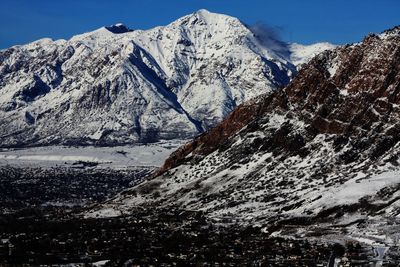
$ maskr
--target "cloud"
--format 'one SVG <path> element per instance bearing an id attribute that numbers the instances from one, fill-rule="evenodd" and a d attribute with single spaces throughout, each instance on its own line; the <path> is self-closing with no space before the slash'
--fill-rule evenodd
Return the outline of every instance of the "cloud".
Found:
<path id="1" fill-rule="evenodd" d="M 248 27 L 264 47 L 270 50 L 272 50 L 279 53 L 288 53 L 288 44 L 284 41 L 283 41 L 281 37 L 281 32 L 284 30 L 280 27 L 273 27 L 261 22 L 258 22 L 255 24 Z"/>

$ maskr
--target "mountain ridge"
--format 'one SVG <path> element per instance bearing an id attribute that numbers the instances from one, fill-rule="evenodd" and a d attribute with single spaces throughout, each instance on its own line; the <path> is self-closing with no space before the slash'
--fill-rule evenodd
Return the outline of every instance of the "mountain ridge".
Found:
<path id="1" fill-rule="evenodd" d="M 132 30 L 121 24 L 101 28 L 91 32 L 77 35 L 68 40 L 42 39 L 26 45 L 13 47 L 0 51 L 0 89 L 1 93 L 0 102 L 1 147 L 60 144 L 69 145 L 105 145 L 152 142 L 164 139 L 181 139 L 190 138 L 212 127 L 230 113 L 234 107 L 247 100 L 262 93 L 267 93 L 282 87 L 288 83 L 297 70 L 290 60 L 260 45 L 249 29 L 236 18 L 201 10 L 166 25 L 147 30 Z"/>
<path id="2" fill-rule="evenodd" d="M 240 106 L 219 125 L 173 153 L 156 175 L 145 182 L 124 192 L 102 205 L 91 210 L 87 215 L 104 217 L 124 215 L 139 205 L 199 210 L 217 222 L 237 223 L 263 226 L 266 232 L 290 236 L 339 238 L 374 240 L 391 245 L 396 242 L 397 231 L 391 226 L 399 223 L 400 210 L 399 197 L 399 151 L 400 55 L 400 33 L 395 29 L 378 35 L 369 35 L 360 43 L 341 47 L 319 54 L 301 69 L 298 74 L 286 88 L 245 103 Z"/>

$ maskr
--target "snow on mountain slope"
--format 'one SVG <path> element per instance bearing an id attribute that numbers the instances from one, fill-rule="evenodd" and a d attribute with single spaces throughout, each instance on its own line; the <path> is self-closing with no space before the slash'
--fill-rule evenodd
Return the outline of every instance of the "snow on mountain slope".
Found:
<path id="1" fill-rule="evenodd" d="M 258 95 L 286 86 L 297 70 L 288 58 L 261 44 L 251 30 L 235 18 L 200 10 L 165 26 L 147 30 L 130 30 L 122 24 L 118 24 L 75 36 L 68 41 L 44 39 L 22 46 L 16 46 L 0 51 L 0 146 L 46 145 L 53 144 L 94 144 L 107 145 L 155 141 L 163 139 L 181 139 L 195 136 L 219 122 L 240 103 Z"/>
<path id="2" fill-rule="evenodd" d="M 309 62 L 313 57 L 327 50 L 332 50 L 337 46 L 330 43 L 322 42 L 324 43 L 318 43 L 310 45 L 303 45 L 295 43 L 289 44 L 290 56 L 290 61 L 299 68 L 304 64 Z"/>
<path id="3" fill-rule="evenodd" d="M 127 214 L 139 206 L 170 206 L 191 210 L 200 210 L 216 221 L 233 221 L 264 225 L 267 231 L 280 231 L 295 236 L 342 235 L 348 233 L 355 237 L 363 233 L 393 236 L 397 231 L 387 225 L 398 225 L 400 214 L 400 130 L 400 96 L 400 36 L 398 27 L 379 35 L 370 35 L 358 44 L 341 47 L 320 54 L 303 67 L 291 83 L 283 90 L 260 96 L 239 106 L 219 125 L 173 153 L 155 177 L 122 193 L 102 206 L 90 211 L 86 216 L 111 216 Z"/>

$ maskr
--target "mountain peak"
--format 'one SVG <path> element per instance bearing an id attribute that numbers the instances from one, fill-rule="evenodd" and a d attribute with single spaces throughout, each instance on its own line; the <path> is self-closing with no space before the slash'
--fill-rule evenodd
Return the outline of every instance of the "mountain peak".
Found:
<path id="1" fill-rule="evenodd" d="M 396 26 L 390 29 L 384 31 L 379 35 L 382 37 L 386 37 L 391 36 L 400 35 L 400 25 Z"/>
<path id="2" fill-rule="evenodd" d="M 132 31 L 132 30 L 128 28 L 128 27 L 121 23 L 119 23 L 109 26 L 105 27 L 107 30 L 113 33 L 118 34 L 124 33 Z"/>
<path id="3" fill-rule="evenodd" d="M 182 18 L 196 21 L 201 21 L 207 24 L 211 24 L 219 22 L 229 18 L 230 19 L 239 20 L 235 18 L 224 14 L 211 12 L 205 9 L 201 9 L 197 11 Z"/>
<path id="4" fill-rule="evenodd" d="M 206 16 L 207 16 L 211 14 L 218 14 L 216 13 L 212 13 L 209 11 L 205 9 L 200 9 L 194 13 L 199 15 Z"/>
<path id="5" fill-rule="evenodd" d="M 0 68 L 2 83 L 7 84 L 8 96 L 0 98 L 0 112 L 15 112 L 15 117 L 0 116 L 0 124 L 9 124 L 0 130 L 0 136 L 10 136 L 9 140 L 1 139 L 0 144 L 14 144 L 16 139 L 26 143 L 32 141 L 22 136 L 27 130 L 55 123 L 40 134 L 44 137 L 38 141 L 44 143 L 54 139 L 63 143 L 76 142 L 81 139 L 83 144 L 99 144 L 155 141 L 174 138 L 190 138 L 220 122 L 234 107 L 262 93 L 268 93 L 284 86 L 289 82 L 296 70 L 289 60 L 275 53 L 274 47 L 265 46 L 252 36 L 249 29 L 236 18 L 202 9 L 166 25 L 147 30 L 132 30 L 120 23 L 75 36 L 64 42 L 43 42 L 18 50 L 11 50 L 0 55 L 5 63 L 9 59 L 10 64 Z M 56 99 L 66 106 L 71 106 L 67 114 L 64 108 L 57 109 L 60 114 L 65 114 L 65 123 L 60 121 L 68 131 L 60 131 L 55 118 L 47 111 L 60 104 L 53 99 L 62 92 L 64 97 Z M 28 109 L 38 113 L 34 126 L 26 122 L 24 112 Z M 28 68 L 33 75 L 38 73 L 42 82 L 35 81 L 23 74 Z M 93 114 L 86 118 L 79 115 L 84 109 Z M 22 134 L 18 137 L 9 135 L 17 129 Z M 105 115 L 101 109 L 106 105 L 108 110 Z M 20 81 L 13 80 L 16 75 L 21 77 Z M 26 50 L 32 51 L 22 58 Z M 41 105 L 46 100 L 48 105 Z"/>

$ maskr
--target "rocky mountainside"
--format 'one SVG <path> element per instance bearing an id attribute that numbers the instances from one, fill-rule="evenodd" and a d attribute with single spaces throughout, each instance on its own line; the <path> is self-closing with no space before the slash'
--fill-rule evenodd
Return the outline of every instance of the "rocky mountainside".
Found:
<path id="1" fill-rule="evenodd" d="M 172 206 L 190 210 L 200 210 L 216 221 L 233 221 L 264 225 L 266 231 L 297 236 L 343 235 L 362 241 L 377 241 L 394 244 L 399 241 L 398 228 L 400 213 L 400 142 L 400 26 L 378 35 L 371 34 L 358 44 L 342 46 L 318 55 L 302 68 L 292 82 L 285 88 L 244 103 L 234 110 L 222 123 L 181 148 L 170 157 L 155 177 L 129 190 L 90 212 L 87 216 L 113 216 L 127 213 L 139 206 Z"/>
<path id="2" fill-rule="evenodd" d="M 239 104 L 261 94 L 286 86 L 296 72 L 296 67 L 291 61 L 291 54 L 296 55 L 296 61 L 307 61 L 312 54 L 332 47 L 325 45 L 293 49 L 288 45 L 268 47 L 261 37 L 236 18 L 201 10 L 163 27 L 146 30 L 131 30 L 121 24 L 101 28 L 95 31 L 75 36 L 68 41 L 44 39 L 22 46 L 16 46 L 0 51 L 0 146 L 46 145 L 53 144 L 92 144 L 107 145 L 155 141 L 164 139 L 193 137 L 218 123 Z M 314 52 L 300 53 L 308 49 Z"/>

